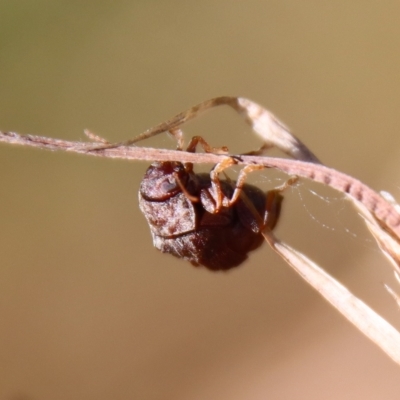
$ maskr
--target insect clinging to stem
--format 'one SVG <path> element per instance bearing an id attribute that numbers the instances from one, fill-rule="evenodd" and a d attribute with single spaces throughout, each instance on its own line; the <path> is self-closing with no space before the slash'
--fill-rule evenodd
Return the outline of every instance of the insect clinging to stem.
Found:
<path id="1" fill-rule="evenodd" d="M 189 261 L 194 265 L 202 265 L 212 270 L 226 270 L 237 266 L 247 259 L 247 254 L 260 246 L 264 240 L 261 232 L 274 229 L 279 219 L 282 200 L 281 191 L 292 182 L 265 193 L 255 186 L 245 183 L 247 174 L 262 167 L 255 165 L 246 166 L 240 173 L 237 182 L 219 179 L 219 174 L 235 163 L 235 157 L 228 156 L 225 160 L 215 166 L 209 174 L 195 174 L 192 163 L 170 162 L 154 162 L 147 170 L 141 183 L 139 193 L 139 205 L 150 226 L 154 246 L 161 251 Z M 246 115 L 247 120 L 264 138 L 264 146 L 253 154 L 259 154 L 269 147 L 276 146 L 292 156 L 314 162 L 318 162 L 317 158 L 277 120 L 274 116 L 257 104 L 241 98 L 222 97 L 204 102 L 149 130 L 124 144 L 128 145 L 162 132 L 169 131 L 178 141 L 178 150 L 183 150 L 183 133 L 178 127 L 207 108 L 222 104 L 228 104 Z M 203 138 L 196 136 L 190 142 L 186 150 L 194 153 L 199 143 L 207 153 L 227 154 L 227 148 L 213 148 Z M 268 134 L 267 122 L 270 126 Z"/>
<path id="2" fill-rule="evenodd" d="M 218 179 L 214 169 L 211 174 L 196 174 L 193 170 L 193 165 L 189 163 L 171 162 L 156 162 L 151 165 L 146 172 L 139 189 L 139 205 L 150 226 L 154 246 L 161 251 L 189 261 L 194 265 L 202 265 L 212 270 L 226 270 L 239 265 L 247 258 L 247 253 L 259 247 L 263 242 L 262 231 L 266 229 L 273 230 L 279 217 L 282 198 L 278 190 L 265 193 L 256 187 L 243 182 L 244 173 L 237 183 Z M 187 150 L 194 151 L 199 138 L 194 136 Z M 201 138 L 200 142 L 207 152 L 211 150 Z"/>

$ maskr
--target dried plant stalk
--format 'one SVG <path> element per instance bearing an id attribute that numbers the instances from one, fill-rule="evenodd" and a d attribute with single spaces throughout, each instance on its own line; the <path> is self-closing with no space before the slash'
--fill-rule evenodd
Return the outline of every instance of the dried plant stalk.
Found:
<path id="1" fill-rule="evenodd" d="M 384 319 L 354 295 L 350 291 L 328 274 L 312 261 L 304 255 L 298 252 L 285 243 L 283 243 L 276 239 L 272 233 L 264 234 L 265 239 L 270 245 L 280 256 L 333 306 L 354 325 L 372 341 L 382 349 L 395 362 L 400 365 L 400 333 Z"/>
<path id="2" fill-rule="evenodd" d="M 158 134 L 178 128 L 187 122 L 195 118 L 205 111 L 218 106 L 225 105 L 230 107 L 243 117 L 247 123 L 251 126 L 254 131 L 262 140 L 264 144 L 262 148 L 263 151 L 271 147 L 275 147 L 297 160 L 319 163 L 318 158 L 295 136 L 290 132 L 289 128 L 268 110 L 256 103 L 248 99 L 242 97 L 222 96 L 204 101 L 149 129 L 134 138 L 130 140 L 118 143 L 110 146 L 129 146 L 135 143 Z"/>
<path id="3" fill-rule="evenodd" d="M 392 204 L 359 180 L 336 170 L 320 164 L 288 159 L 275 158 L 262 156 L 251 156 L 241 155 L 233 157 L 238 165 L 259 165 L 268 168 L 275 168 L 287 174 L 302 177 L 331 187 L 345 194 L 364 205 L 369 212 L 373 215 L 395 240 L 400 241 L 400 215 Z M 228 156 L 206 153 L 192 153 L 181 151 L 140 147 L 113 145 L 109 148 L 92 143 L 76 142 L 31 135 L 22 135 L 12 132 L 0 132 L 0 142 L 34 147 L 51 150 L 58 150 L 103 157 L 129 160 L 158 161 L 175 161 L 197 163 L 205 163 L 218 164 Z"/>
<path id="4" fill-rule="evenodd" d="M 60 150 L 89 155 L 130 160 L 165 161 L 179 161 L 183 163 L 222 163 L 228 159 L 238 165 L 259 166 L 278 169 L 292 176 L 298 176 L 327 185 L 343 193 L 357 206 L 379 244 L 381 249 L 399 269 L 400 265 L 400 216 L 397 206 L 355 178 L 322 165 L 314 155 L 301 141 L 291 134 L 287 127 L 261 106 L 247 99 L 226 96 L 211 99 L 177 115 L 169 120 L 149 129 L 137 137 L 127 142 L 112 144 L 89 131 L 86 135 L 97 143 L 74 142 L 33 135 L 22 135 L 11 132 L 0 132 L 0 142 L 34 147 L 51 150 Z M 264 141 L 263 149 L 274 146 L 296 159 L 296 160 L 246 155 L 233 156 L 137 147 L 131 146 L 135 142 L 165 131 L 174 130 L 203 111 L 219 105 L 228 105 L 240 113 Z M 400 365 L 400 333 L 362 302 L 305 256 L 276 239 L 272 234 L 266 234 L 265 238 L 274 250 L 337 309 L 361 331 L 379 346 L 396 362 Z"/>

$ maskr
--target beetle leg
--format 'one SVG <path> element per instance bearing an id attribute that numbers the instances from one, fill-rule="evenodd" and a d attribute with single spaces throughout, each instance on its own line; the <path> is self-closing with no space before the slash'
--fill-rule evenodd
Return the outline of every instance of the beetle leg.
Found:
<path id="1" fill-rule="evenodd" d="M 266 229 L 272 230 L 275 226 L 279 218 L 281 206 L 283 199 L 282 191 L 295 184 L 299 179 L 298 175 L 289 177 L 284 184 L 266 193 L 267 198 L 265 206 L 265 212 L 263 217 L 261 218 L 250 200 L 242 190 L 248 174 L 257 170 L 264 169 L 264 167 L 259 165 L 246 165 L 240 172 L 236 183 L 234 187 L 234 191 L 232 197 L 228 201 L 227 207 L 232 206 L 240 197 L 249 209 L 253 212 L 254 216 L 259 222 L 259 226 L 263 226 Z M 216 199 L 216 210 L 218 211 L 222 206 L 222 202 L 224 199 L 224 195 L 222 192 L 219 181 L 218 174 L 235 163 L 234 158 L 227 158 L 226 160 L 216 165 L 210 174 L 213 187 L 217 196 Z"/>
<path id="2" fill-rule="evenodd" d="M 219 179 L 218 174 L 222 172 L 229 167 L 237 163 L 233 156 L 225 159 L 221 162 L 217 164 L 210 173 L 211 182 L 216 194 L 216 213 L 222 207 L 224 198 L 225 197 L 222 191 Z M 242 189 L 246 179 L 247 175 L 252 172 L 257 170 L 264 169 L 264 167 L 260 165 L 246 165 L 240 172 L 231 199 L 228 199 L 226 206 L 231 207 L 238 199 L 242 193 Z"/>
<path id="3" fill-rule="evenodd" d="M 218 147 L 213 147 L 208 144 L 203 137 L 199 136 L 194 136 L 190 141 L 186 150 L 188 152 L 196 152 L 196 148 L 198 144 L 200 144 L 205 152 L 207 153 L 222 154 L 228 154 L 228 149 L 226 146 Z"/>
<path id="4" fill-rule="evenodd" d="M 179 128 L 173 128 L 168 131 L 169 134 L 176 139 L 177 143 L 177 150 L 182 151 L 184 148 L 183 131 Z M 184 163 L 184 167 L 187 173 L 189 173 L 193 172 L 193 163 Z"/>
<path id="5" fill-rule="evenodd" d="M 191 139 L 186 149 L 187 152 L 196 152 L 196 147 L 200 144 L 203 149 L 205 153 L 224 154 L 228 154 L 228 149 L 226 146 L 218 147 L 212 147 L 203 137 L 199 136 L 195 136 L 191 138 Z M 179 128 L 173 128 L 168 130 L 168 133 L 172 136 L 177 140 L 177 150 L 183 150 L 184 148 L 183 131 Z M 189 172 L 193 171 L 193 163 L 186 163 L 185 166 L 186 171 Z"/>
<path id="6" fill-rule="evenodd" d="M 291 176 L 280 186 L 274 189 L 275 191 L 282 192 L 288 188 L 289 187 L 293 186 L 299 179 L 299 177 L 295 175 Z"/>
<path id="7" fill-rule="evenodd" d="M 182 192 L 188 200 L 189 200 L 193 203 L 196 203 L 200 201 L 200 200 L 198 197 L 194 196 L 189 193 L 179 177 L 177 173 L 175 173 L 173 174 L 176 181 Z"/>
<path id="8" fill-rule="evenodd" d="M 218 175 L 223 171 L 233 165 L 236 164 L 236 160 L 232 157 L 228 157 L 221 162 L 217 164 L 213 168 L 210 173 L 211 184 L 216 196 L 215 201 L 216 205 L 215 208 L 215 212 L 219 211 L 223 205 L 223 201 L 225 197 L 223 193 Z M 226 205 L 228 206 L 231 204 L 229 199 L 229 203 Z"/>
<path id="9" fill-rule="evenodd" d="M 244 153 L 239 154 L 242 155 L 252 155 L 257 156 L 262 155 L 269 149 L 273 147 L 272 145 L 265 143 L 259 149 L 252 151 Z"/>
<path id="10" fill-rule="evenodd" d="M 242 190 L 244 184 L 248 174 L 254 171 L 264 169 L 264 167 L 260 165 L 247 165 L 240 171 L 235 187 L 234 193 L 229 201 L 229 206 L 233 205 L 238 199 L 241 194 Z"/>

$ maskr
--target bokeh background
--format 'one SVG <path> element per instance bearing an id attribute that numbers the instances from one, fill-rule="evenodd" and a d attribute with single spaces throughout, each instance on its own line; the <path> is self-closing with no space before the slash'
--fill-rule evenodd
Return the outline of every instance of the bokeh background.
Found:
<path id="1" fill-rule="evenodd" d="M 157 252 L 152 246 L 149 230 L 137 206 L 137 191 L 147 163 L 119 161 L 0 145 L 0 400 L 93 399 L 356 399 L 398 399 L 400 368 L 339 315 L 266 246 L 254 253 L 244 266 L 226 273 L 213 273 Z M 113 141 L 125 140 L 201 101 L 218 95 L 241 95 L 262 103 L 279 116 L 326 164 L 357 177 L 377 190 L 386 189 L 399 199 L 400 53 L 400 4 L 395 1 L 219 1 L 93 1 L 0 1 L 0 129 L 82 141 L 85 127 Z M 385 282 L 395 287 L 389 263 L 382 257 L 354 210 L 334 191 L 304 182 L 287 192 L 277 236 L 311 257 L 399 328 L 400 312 L 382 286 Z M 186 127 L 188 137 L 200 133 L 214 145 L 228 145 L 233 152 L 245 152 L 260 144 L 240 118 L 230 110 L 222 108 L 210 112 Z M 266 188 L 283 182 L 284 176 L 269 171 L 253 175 L 252 182 Z M 173 148 L 173 140 L 161 135 L 142 144 Z"/>

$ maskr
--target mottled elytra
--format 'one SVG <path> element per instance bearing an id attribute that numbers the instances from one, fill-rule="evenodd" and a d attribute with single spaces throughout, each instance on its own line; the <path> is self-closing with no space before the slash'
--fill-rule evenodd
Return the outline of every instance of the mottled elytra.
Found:
<path id="1" fill-rule="evenodd" d="M 225 270 L 238 266 L 246 260 L 249 252 L 261 246 L 264 240 L 262 234 L 263 230 L 272 230 L 277 223 L 283 198 L 279 190 L 273 190 L 266 193 L 252 185 L 243 183 L 243 179 L 238 179 L 238 186 L 234 181 L 220 180 L 212 174 L 196 174 L 193 170 L 193 165 L 189 163 L 183 164 L 179 162 L 154 162 L 147 170 L 141 183 L 139 193 L 139 205 L 150 226 L 154 246 L 161 251 L 189 261 L 196 266 L 202 265 L 212 270 Z M 195 137 L 187 149 L 194 151 L 196 145 L 199 141 L 207 151 L 207 145 L 201 138 Z"/>

